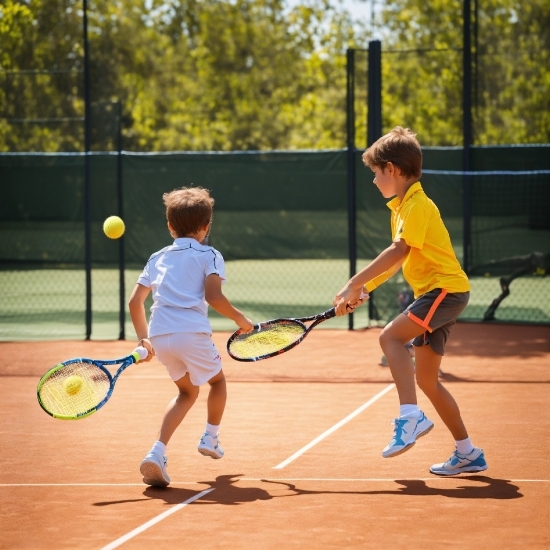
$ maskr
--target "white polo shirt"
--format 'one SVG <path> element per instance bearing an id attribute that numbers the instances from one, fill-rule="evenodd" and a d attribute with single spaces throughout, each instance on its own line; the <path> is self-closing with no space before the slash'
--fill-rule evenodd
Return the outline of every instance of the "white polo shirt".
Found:
<path id="1" fill-rule="evenodd" d="M 174 243 L 153 254 L 149 259 L 137 282 L 147 288 L 151 288 L 153 300 L 149 325 L 149 337 L 180 332 L 213 333 L 208 318 L 208 305 L 205 299 L 205 278 L 211 274 L 216 274 L 225 281 L 225 267 L 223 258 L 219 252 L 212 247 L 202 245 L 193 238 L 177 238 Z"/>

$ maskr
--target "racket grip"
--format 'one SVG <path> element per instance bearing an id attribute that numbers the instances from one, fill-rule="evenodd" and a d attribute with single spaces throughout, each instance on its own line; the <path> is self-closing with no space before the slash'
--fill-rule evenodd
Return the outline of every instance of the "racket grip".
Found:
<path id="1" fill-rule="evenodd" d="M 148 350 L 145 348 L 141 346 L 137 346 L 139 347 L 135 348 L 134 353 L 137 353 L 139 357 L 140 360 L 143 360 L 147 358 L 148 354 Z"/>
<path id="2" fill-rule="evenodd" d="M 365 300 L 369 298 L 369 293 L 362 290 L 359 298 L 362 300 Z M 352 307 L 348 304 L 346 307 L 347 311 L 349 312 L 353 312 L 355 309 L 355 307 Z"/>

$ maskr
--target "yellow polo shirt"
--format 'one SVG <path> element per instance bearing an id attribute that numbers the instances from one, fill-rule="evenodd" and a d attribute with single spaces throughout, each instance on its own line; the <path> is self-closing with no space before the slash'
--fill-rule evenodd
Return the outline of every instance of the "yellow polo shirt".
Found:
<path id="1" fill-rule="evenodd" d="M 416 182 L 408 190 L 402 202 L 396 197 L 386 204 L 391 209 L 391 219 L 392 241 L 404 240 L 411 248 L 402 265 L 404 277 L 412 288 L 416 298 L 436 288 L 442 288 L 451 293 L 470 291 L 470 284 L 456 257 L 449 235 L 436 205 L 425 195 L 420 182 Z M 364 285 L 369 292 L 390 278 L 387 271 Z"/>

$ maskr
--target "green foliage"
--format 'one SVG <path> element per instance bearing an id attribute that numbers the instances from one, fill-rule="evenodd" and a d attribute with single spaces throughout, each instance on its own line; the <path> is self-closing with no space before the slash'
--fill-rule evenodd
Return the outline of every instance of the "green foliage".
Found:
<path id="1" fill-rule="evenodd" d="M 120 99 L 124 113 L 124 148 L 130 150 L 238 150 L 322 148 L 341 147 L 345 140 L 345 49 L 356 45 L 352 21 L 348 15 L 334 8 L 328 0 L 316 0 L 288 10 L 282 0 L 244 0 L 176 1 L 95 0 L 88 5 L 92 102 L 103 105 Z M 76 4 L 70 0 L 30 0 L 23 10 L 27 18 L 16 25 L 0 27 L 2 35 L 12 35 L 3 55 L 10 60 L 1 67 L 22 70 L 63 68 L 73 73 L 32 75 L 0 73 L 8 93 L 0 99 L 0 111 L 5 118 L 75 118 L 83 114 L 82 70 L 83 60 L 81 17 Z M 0 148 L 4 150 L 82 150 L 82 121 L 75 120 L 48 124 L 8 124 L 4 120 L 0 129 Z M 18 3 L 2 5 L 2 20 L 15 19 Z M 114 144 L 112 138 L 95 140 L 95 149 Z M 95 126 L 101 125 L 100 108 L 96 107 Z"/>
<path id="2" fill-rule="evenodd" d="M 546 143 L 550 141 L 550 34 L 550 5 L 547 0 L 524 2 L 517 0 L 490 0 L 478 3 L 477 26 L 477 43 L 475 39 L 475 15 L 472 1 L 472 39 L 474 66 L 473 115 L 474 143 L 481 144 Z M 412 50 L 406 53 L 386 53 L 383 62 L 383 105 L 384 127 L 388 129 L 398 124 L 413 127 L 425 145 L 462 145 L 462 0 L 388 0 L 383 15 L 383 25 L 386 35 L 383 46 L 385 50 Z"/>
<path id="3" fill-rule="evenodd" d="M 123 147 L 128 150 L 245 150 L 341 148 L 345 146 L 346 48 L 365 48 L 371 35 L 365 24 L 353 20 L 338 0 L 302 0 L 289 8 L 284 0 L 90 0 L 88 4 L 89 36 L 93 110 L 93 149 L 113 149 L 116 144 L 116 125 L 111 102 L 120 101 L 123 109 Z M 4 0 L 0 6 L 0 151 L 67 151 L 83 149 L 83 69 L 82 0 Z M 458 0 L 388 0 L 379 15 L 379 29 L 383 42 L 383 122 L 385 131 L 398 124 L 413 127 L 425 145 L 460 145 L 462 137 L 462 2 Z M 474 136 L 477 144 L 546 142 L 550 140 L 549 6 L 547 0 L 489 0 L 480 4 L 478 18 L 477 77 L 474 98 Z M 364 143 L 366 82 L 357 95 L 357 145 Z"/>

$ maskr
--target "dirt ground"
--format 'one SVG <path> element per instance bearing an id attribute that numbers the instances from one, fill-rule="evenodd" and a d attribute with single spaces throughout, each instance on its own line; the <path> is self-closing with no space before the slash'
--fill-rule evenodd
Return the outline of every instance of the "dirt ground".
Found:
<path id="1" fill-rule="evenodd" d="M 15 342 L 0 343 L 0 503 L 0 549 L 161 549 L 186 548 L 276 549 L 285 548 L 312 549 L 355 548 L 425 550 L 445 548 L 494 549 L 549 549 L 550 480 L 548 473 L 550 406 L 550 327 L 460 323 L 454 328 L 442 366 L 441 380 L 457 400 L 474 444 L 483 448 L 490 468 L 481 474 L 442 478 L 429 474 L 429 465 L 446 460 L 453 449 L 453 440 L 429 401 L 419 392 L 419 403 L 436 428 L 405 454 L 385 460 L 380 453 L 393 434 L 390 422 L 398 413 L 397 394 L 388 368 L 380 365 L 379 329 L 353 331 L 315 329 L 297 348 L 278 357 L 252 364 L 232 361 L 224 350 L 229 333 L 213 333 L 223 358 L 229 395 L 220 436 L 226 455 L 221 461 L 204 457 L 195 450 L 206 419 L 206 387 L 168 446 L 168 468 L 173 483 L 164 490 L 143 485 L 138 465 L 154 441 L 166 404 L 175 396 L 175 387 L 158 361 L 130 366 L 118 380 L 112 399 L 96 414 L 78 421 L 60 421 L 47 416 L 37 404 L 36 387 L 39 377 L 55 364 L 73 357 L 112 359 L 129 354 L 136 342 L 112 341 Z"/>

